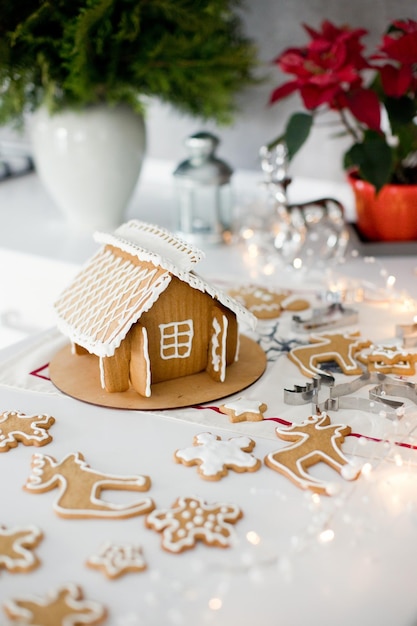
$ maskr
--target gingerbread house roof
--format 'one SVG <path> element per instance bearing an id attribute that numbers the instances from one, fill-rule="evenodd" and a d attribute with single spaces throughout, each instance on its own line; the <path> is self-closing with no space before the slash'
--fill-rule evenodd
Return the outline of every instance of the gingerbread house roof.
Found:
<path id="1" fill-rule="evenodd" d="M 112 356 L 134 323 L 138 321 L 142 314 L 150 309 L 175 276 L 192 287 L 208 294 L 235 313 L 239 321 L 253 327 L 256 321 L 253 315 L 232 298 L 194 273 L 192 268 L 205 256 L 200 250 L 176 237 L 165 229 L 136 220 L 121 225 L 113 234 L 96 233 L 94 239 L 103 245 L 81 270 L 72 283 L 62 293 L 55 304 L 58 327 L 71 341 L 84 347 L 90 352 L 99 356 Z M 116 254 L 118 250 L 129 255 Z"/>

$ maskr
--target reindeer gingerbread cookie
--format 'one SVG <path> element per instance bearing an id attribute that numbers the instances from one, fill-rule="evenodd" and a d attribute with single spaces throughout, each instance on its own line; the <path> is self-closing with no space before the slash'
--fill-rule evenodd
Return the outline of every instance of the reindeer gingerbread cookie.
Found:
<path id="1" fill-rule="evenodd" d="M 351 428 L 346 425 L 332 425 L 328 415 L 324 413 L 319 415 L 311 416 L 301 423 L 284 428 L 276 427 L 276 434 L 282 440 L 292 442 L 290 445 L 267 455 L 264 460 L 265 464 L 272 469 L 284 475 L 302 489 L 309 489 L 320 494 L 331 495 L 333 491 L 332 485 L 310 475 L 307 470 L 314 465 L 323 462 L 339 473 L 345 480 L 353 480 L 357 478 L 361 470 L 353 465 L 345 456 L 340 448 L 346 436 L 350 434 Z"/>
<path id="2" fill-rule="evenodd" d="M 69 454 L 62 461 L 58 462 L 53 458 L 39 453 L 32 455 L 32 472 L 23 489 L 32 493 L 43 493 L 59 487 L 60 493 L 53 507 L 55 511 L 60 517 L 69 518 L 126 518 L 150 512 L 155 507 L 152 498 L 144 498 L 130 504 L 122 504 L 110 503 L 100 498 L 104 490 L 147 491 L 151 484 L 149 477 L 140 475 L 122 476 L 102 473 L 94 470 L 86 463 L 82 454 L 78 452 Z"/>
<path id="3" fill-rule="evenodd" d="M 356 361 L 355 358 L 362 350 L 371 346 L 371 342 L 360 337 L 359 333 L 322 333 L 324 334 L 311 335 L 309 339 L 309 344 L 294 347 L 288 353 L 288 358 L 298 367 L 302 374 L 310 378 L 323 373 L 319 365 L 333 361 L 335 361 L 345 375 L 361 375 L 363 371 Z"/>

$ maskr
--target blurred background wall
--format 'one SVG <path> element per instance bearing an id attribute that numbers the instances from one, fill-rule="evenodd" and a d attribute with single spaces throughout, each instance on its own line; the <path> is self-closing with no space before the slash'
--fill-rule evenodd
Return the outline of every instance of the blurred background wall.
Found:
<path id="1" fill-rule="evenodd" d="M 269 106 L 268 101 L 272 89 L 286 79 L 271 62 L 285 47 L 306 45 L 307 36 L 302 27 L 301 22 L 318 28 L 323 19 L 328 19 L 338 24 L 347 24 L 353 27 L 362 27 L 370 31 L 363 43 L 371 46 L 377 42 L 391 20 L 402 18 L 417 19 L 417 4 L 414 0 L 244 0 L 242 13 L 248 35 L 256 42 L 262 64 L 261 73 L 266 76 L 265 82 L 239 95 L 238 101 L 239 113 L 231 127 L 218 127 L 179 115 L 160 103 L 153 103 L 149 108 L 147 116 L 148 146 L 148 156 L 177 161 L 185 157 L 183 141 L 187 135 L 202 130 L 208 130 L 217 134 L 222 141 L 217 153 L 235 168 L 259 169 L 258 154 L 260 146 L 276 137 L 282 131 L 289 113 L 302 108 L 297 97 Z M 345 144 L 343 139 L 330 138 L 329 129 L 320 128 L 314 130 L 307 144 L 294 160 L 291 166 L 291 175 L 339 181 L 345 180 L 341 164 L 341 152 Z"/>

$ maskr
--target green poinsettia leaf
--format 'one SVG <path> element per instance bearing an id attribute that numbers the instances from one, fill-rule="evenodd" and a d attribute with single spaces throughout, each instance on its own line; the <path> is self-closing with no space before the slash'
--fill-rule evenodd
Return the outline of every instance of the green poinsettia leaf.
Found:
<path id="1" fill-rule="evenodd" d="M 354 144 L 345 155 L 344 164 L 345 168 L 357 167 L 362 178 L 374 185 L 377 191 L 381 189 L 383 185 L 389 182 L 393 168 L 393 159 L 392 150 L 387 144 L 382 135 L 372 131 L 366 131 L 363 142 Z"/>
<path id="2" fill-rule="evenodd" d="M 413 121 L 415 114 L 415 104 L 411 98 L 404 96 L 400 98 L 386 98 L 384 102 L 387 112 L 394 134 L 397 125 L 406 125 Z"/>
<path id="3" fill-rule="evenodd" d="M 313 115 L 299 112 L 292 115 L 289 120 L 283 135 L 283 140 L 285 141 L 288 151 L 288 157 L 290 161 L 302 146 L 303 146 L 309 135 L 313 124 Z"/>

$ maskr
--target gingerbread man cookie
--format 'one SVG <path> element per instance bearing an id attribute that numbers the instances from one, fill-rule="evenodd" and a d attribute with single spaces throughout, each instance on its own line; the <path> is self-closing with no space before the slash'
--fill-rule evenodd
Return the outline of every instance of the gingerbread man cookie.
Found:
<path id="1" fill-rule="evenodd" d="M 332 491 L 331 485 L 310 475 L 307 470 L 312 466 L 322 462 L 334 469 L 346 480 L 353 480 L 357 478 L 361 469 L 353 466 L 343 453 L 340 448 L 346 436 L 350 434 L 351 428 L 346 425 L 332 425 L 328 414 L 322 414 L 310 417 L 301 423 L 284 428 L 276 427 L 276 434 L 282 440 L 292 442 L 292 444 L 275 452 L 268 454 L 264 460 L 267 466 L 287 477 L 299 487 L 303 489 L 309 489 L 320 494 L 330 495 Z"/>
<path id="2" fill-rule="evenodd" d="M 202 433 L 194 437 L 193 447 L 177 450 L 174 454 L 174 460 L 187 466 L 198 465 L 198 472 L 201 477 L 208 480 L 218 480 L 227 475 L 229 469 L 239 472 L 253 472 L 257 470 L 261 467 L 261 462 L 250 453 L 256 444 L 250 437 L 242 436 L 234 437 L 227 440 L 222 440 L 221 438 L 210 433 Z"/>
<path id="3" fill-rule="evenodd" d="M 194 548 L 198 539 L 208 546 L 225 547 L 230 547 L 233 536 L 233 529 L 231 525 L 239 520 L 242 516 L 242 512 L 237 506 L 228 504 L 207 504 L 201 498 L 185 497 L 179 497 L 174 503 L 170 509 L 155 510 L 147 516 L 145 523 L 147 527 L 162 533 L 162 547 L 166 550 L 173 553 L 180 553 L 186 550 Z"/>
<path id="4" fill-rule="evenodd" d="M 85 600 L 81 587 L 70 583 L 49 592 L 45 597 L 32 596 L 6 601 L 3 606 L 5 612 L 9 619 L 18 622 L 19 626 L 44 626 L 48 625 L 59 626 L 70 626 L 97 625 L 103 623 L 107 616 L 107 609 L 102 605 L 93 601 Z"/>
<path id="5" fill-rule="evenodd" d="M 240 397 L 235 400 L 232 400 L 219 406 L 219 411 L 229 416 L 230 422 L 235 423 L 245 421 L 262 421 L 264 418 L 264 414 L 267 409 L 267 405 L 265 403 L 255 400 L 251 400 L 244 397 Z"/>
<path id="6" fill-rule="evenodd" d="M 51 442 L 53 437 L 47 431 L 55 423 L 55 418 L 46 414 L 38 415 L 29 415 L 15 411 L 5 411 L 0 416 L 0 452 L 6 452 L 12 448 L 15 448 L 20 441 L 25 445 L 43 446 Z"/>
<path id="7" fill-rule="evenodd" d="M 36 568 L 39 564 L 39 560 L 33 551 L 41 541 L 43 537 L 42 533 L 36 526 L 18 527 L 8 529 L 4 526 L 0 526 L 0 569 L 5 568 L 11 573 L 27 572 Z"/>
<path id="8" fill-rule="evenodd" d="M 131 504 L 121 504 L 111 503 L 101 499 L 102 492 L 106 490 L 141 491 L 148 491 L 151 483 L 149 477 L 140 475 L 122 476 L 102 473 L 94 470 L 86 463 L 81 453 L 73 453 L 68 455 L 60 462 L 49 456 L 38 454 L 32 456 L 32 463 L 33 473 L 28 479 L 24 487 L 26 491 L 33 493 L 43 493 L 55 488 L 59 488 L 60 494 L 53 508 L 58 515 L 65 518 L 124 518 L 147 513 L 155 507 L 151 498 L 144 498 Z"/>
<path id="9" fill-rule="evenodd" d="M 141 546 L 130 544 L 113 544 L 107 541 L 101 548 L 98 554 L 90 556 L 86 563 L 88 567 L 102 571 L 109 579 L 115 579 L 132 572 L 140 572 L 146 569 L 146 563 L 144 559 Z"/>
<path id="10" fill-rule="evenodd" d="M 310 336 L 308 345 L 297 346 L 291 349 L 288 353 L 288 357 L 300 370 L 307 377 L 312 378 L 316 375 L 321 373 L 320 364 L 335 361 L 345 375 L 362 375 L 362 370 L 354 358 L 363 350 L 370 346 L 371 342 L 367 340 L 363 340 L 358 333 L 343 334 L 341 333 L 330 333 L 328 334 L 319 334 Z"/>
<path id="11" fill-rule="evenodd" d="M 279 317 L 284 310 L 293 311 L 299 311 L 307 309 L 310 306 L 308 301 L 301 299 L 293 299 L 291 291 L 273 291 L 267 288 L 257 285 L 251 284 L 240 288 L 230 290 L 229 293 L 232 297 L 248 309 L 254 315 L 259 319 L 271 319 Z"/>

